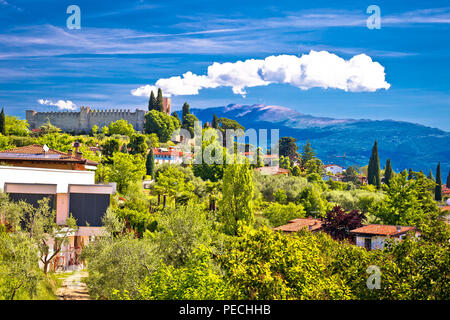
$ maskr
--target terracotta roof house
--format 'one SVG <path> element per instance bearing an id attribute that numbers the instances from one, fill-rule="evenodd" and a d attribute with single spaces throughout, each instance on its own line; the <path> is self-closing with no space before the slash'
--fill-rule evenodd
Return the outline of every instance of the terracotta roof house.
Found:
<path id="1" fill-rule="evenodd" d="M 295 233 L 301 230 L 302 229 L 306 228 L 310 231 L 315 232 L 322 230 L 322 221 L 318 219 L 308 218 L 297 218 L 299 219 L 295 219 L 288 221 L 288 224 L 284 225 L 274 228 L 274 230 L 278 230 L 283 232 L 286 233 Z"/>
<path id="2" fill-rule="evenodd" d="M 96 169 L 97 163 L 93 161 L 83 158 L 81 152 L 78 151 L 79 143 L 74 143 L 75 152 L 70 151 L 66 153 L 52 149 L 45 146 L 35 144 L 7 150 L 0 151 L 0 163 L 12 166 L 23 167 L 45 168 L 69 170 L 79 170 Z"/>
<path id="3" fill-rule="evenodd" d="M 350 234 L 356 236 L 356 246 L 364 247 L 369 250 L 376 249 L 382 249 L 384 246 L 386 238 L 392 238 L 400 240 L 404 238 L 408 232 L 414 232 L 417 237 L 419 234 L 416 228 L 417 227 L 407 226 L 383 225 L 371 224 L 350 231 Z"/>
<path id="4" fill-rule="evenodd" d="M 175 164 L 181 164 L 183 161 L 183 151 L 178 149 L 179 148 L 172 147 L 168 147 L 170 148 L 153 148 L 154 160 L 155 158 L 155 163 L 160 164 L 164 163 Z"/>

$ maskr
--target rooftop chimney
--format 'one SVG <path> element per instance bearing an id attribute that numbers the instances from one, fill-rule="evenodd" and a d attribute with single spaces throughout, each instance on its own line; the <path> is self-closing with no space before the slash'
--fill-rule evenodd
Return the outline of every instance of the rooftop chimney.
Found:
<path id="1" fill-rule="evenodd" d="M 399 232 L 401 231 L 401 226 L 396 226 L 396 231 Z"/>
<path id="2" fill-rule="evenodd" d="M 73 145 L 74 147 L 74 152 L 75 150 L 74 154 L 75 158 L 80 159 L 81 159 L 82 154 L 83 153 L 79 152 L 79 148 L 80 144 L 77 140 Z"/>
<path id="3" fill-rule="evenodd" d="M 75 142 L 74 142 L 73 146 L 75 150 L 75 154 L 79 153 L 78 152 L 78 149 L 80 145 L 81 144 L 77 141 Z"/>

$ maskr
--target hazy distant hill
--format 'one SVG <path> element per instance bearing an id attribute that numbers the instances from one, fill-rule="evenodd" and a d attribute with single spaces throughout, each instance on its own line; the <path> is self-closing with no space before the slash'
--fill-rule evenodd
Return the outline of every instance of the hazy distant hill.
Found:
<path id="1" fill-rule="evenodd" d="M 207 121 L 211 122 L 213 115 L 234 119 L 247 128 L 276 128 L 280 129 L 280 136 L 292 136 L 297 138 L 300 146 L 309 140 L 323 162 L 342 164 L 343 158 L 335 156 L 346 155 L 345 167 L 354 164 L 361 166 L 368 164 L 371 149 L 375 138 L 378 142 L 381 165 L 383 167 L 387 158 L 391 159 L 394 170 L 398 171 L 410 167 L 414 170 L 423 170 L 426 175 L 431 167 L 434 173 L 439 160 L 441 164 L 443 180 L 446 178 L 450 165 L 450 133 L 434 128 L 406 122 L 387 120 L 379 121 L 347 119 L 336 119 L 302 114 L 286 107 L 259 105 L 233 105 L 203 109 L 192 108 L 191 112 L 204 122 Z"/>

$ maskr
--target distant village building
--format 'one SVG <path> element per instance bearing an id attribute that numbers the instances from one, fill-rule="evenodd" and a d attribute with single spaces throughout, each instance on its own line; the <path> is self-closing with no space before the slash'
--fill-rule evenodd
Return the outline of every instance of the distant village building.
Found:
<path id="1" fill-rule="evenodd" d="M 326 173 L 330 173 L 334 175 L 338 174 L 342 174 L 345 169 L 342 167 L 338 165 L 332 164 L 328 164 L 330 165 L 325 165 L 324 168 L 326 172 Z"/>
<path id="2" fill-rule="evenodd" d="M 414 232 L 417 237 L 419 234 L 416 229 L 416 227 L 408 226 L 380 225 L 375 224 L 371 224 L 350 231 L 350 234 L 356 236 L 356 244 L 357 246 L 366 248 L 368 250 L 379 249 L 383 249 L 385 243 L 388 238 L 392 238 L 396 240 L 401 240 L 405 237 L 408 232 Z"/>
<path id="3" fill-rule="evenodd" d="M 7 193 L 12 201 L 24 201 L 37 207 L 38 201 L 48 197 L 50 208 L 56 212 L 56 222 L 62 226 L 71 213 L 76 220 L 78 228 L 69 238 L 69 244 L 65 246 L 55 259 L 52 268 L 61 267 L 66 268 L 71 265 L 79 263 L 79 255 L 81 248 L 87 244 L 91 238 L 103 234 L 102 219 L 110 203 L 110 195 L 115 191 L 112 185 L 95 185 L 95 172 L 88 169 L 96 169 L 97 163 L 83 158 L 76 148 L 75 154 L 65 153 L 50 149 L 45 146 L 33 145 L 0 152 L 0 191 Z"/>
<path id="4" fill-rule="evenodd" d="M 183 151 L 180 150 L 174 147 L 170 147 L 168 148 L 154 148 L 153 151 L 155 162 L 155 163 L 160 164 L 166 163 L 171 164 L 181 164 L 183 161 Z"/>
<path id="5" fill-rule="evenodd" d="M 89 132 L 94 125 L 98 126 L 100 128 L 107 126 L 112 122 L 123 119 L 131 123 L 136 131 L 143 131 L 144 129 L 145 115 L 146 111 L 138 109 L 134 111 L 121 109 L 96 110 L 89 107 L 81 107 L 79 111 L 49 112 L 37 112 L 33 110 L 26 110 L 26 119 L 30 125 L 30 130 L 36 130 L 48 121 L 53 125 L 61 129 L 66 132 L 74 132 L 76 133 Z M 168 114 L 170 114 L 171 108 L 171 101 L 168 97 L 163 99 L 163 111 Z"/>

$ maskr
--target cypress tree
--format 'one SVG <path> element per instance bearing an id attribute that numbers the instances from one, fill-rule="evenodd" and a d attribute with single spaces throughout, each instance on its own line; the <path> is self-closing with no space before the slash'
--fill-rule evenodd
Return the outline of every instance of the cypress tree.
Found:
<path id="1" fill-rule="evenodd" d="M 218 119 L 216 115 L 216 114 L 213 115 L 212 126 L 214 129 L 218 129 L 219 127 Z"/>
<path id="2" fill-rule="evenodd" d="M 183 105 L 182 110 L 182 121 L 184 124 L 185 118 L 189 113 L 190 115 L 190 107 L 188 103 L 186 101 Z"/>
<path id="3" fill-rule="evenodd" d="M 2 108 L 2 110 L 0 114 L 0 134 L 5 135 L 6 133 L 5 116 L 4 112 L 4 108 Z"/>
<path id="4" fill-rule="evenodd" d="M 442 199 L 442 184 L 441 175 L 440 162 L 439 162 L 437 167 L 436 174 L 436 179 L 435 196 L 435 200 L 437 201 L 441 201 Z"/>
<path id="5" fill-rule="evenodd" d="M 380 167 L 378 151 L 377 145 L 377 141 L 375 141 L 375 142 L 372 149 L 372 153 L 369 161 L 368 172 L 368 182 L 369 184 L 377 186 L 378 190 L 381 186 L 380 173 Z"/>
<path id="6" fill-rule="evenodd" d="M 386 163 L 384 178 L 384 181 L 386 185 L 390 186 L 390 181 L 393 175 L 393 171 L 391 165 L 391 160 L 387 158 Z"/>
<path id="7" fill-rule="evenodd" d="M 158 90 L 156 102 L 156 110 L 161 111 L 159 112 L 164 112 L 164 108 L 163 97 L 162 91 L 159 87 Z"/>
<path id="8" fill-rule="evenodd" d="M 429 171 L 428 178 L 432 180 L 435 180 L 433 174 L 432 175 L 432 170 L 430 169 Z"/>
<path id="9" fill-rule="evenodd" d="M 154 94 L 152 90 L 151 92 L 150 98 L 149 100 L 148 109 L 149 111 L 157 109 L 156 108 L 157 102 Z"/>
<path id="10" fill-rule="evenodd" d="M 450 188 L 450 169 L 449 171 L 446 182 L 446 187 L 449 188 Z"/>
<path id="11" fill-rule="evenodd" d="M 146 163 L 146 167 L 147 175 L 151 176 L 152 178 L 153 179 L 154 179 L 155 167 L 155 161 L 154 157 L 153 148 L 150 148 L 150 151 L 148 155 L 147 156 Z"/>

